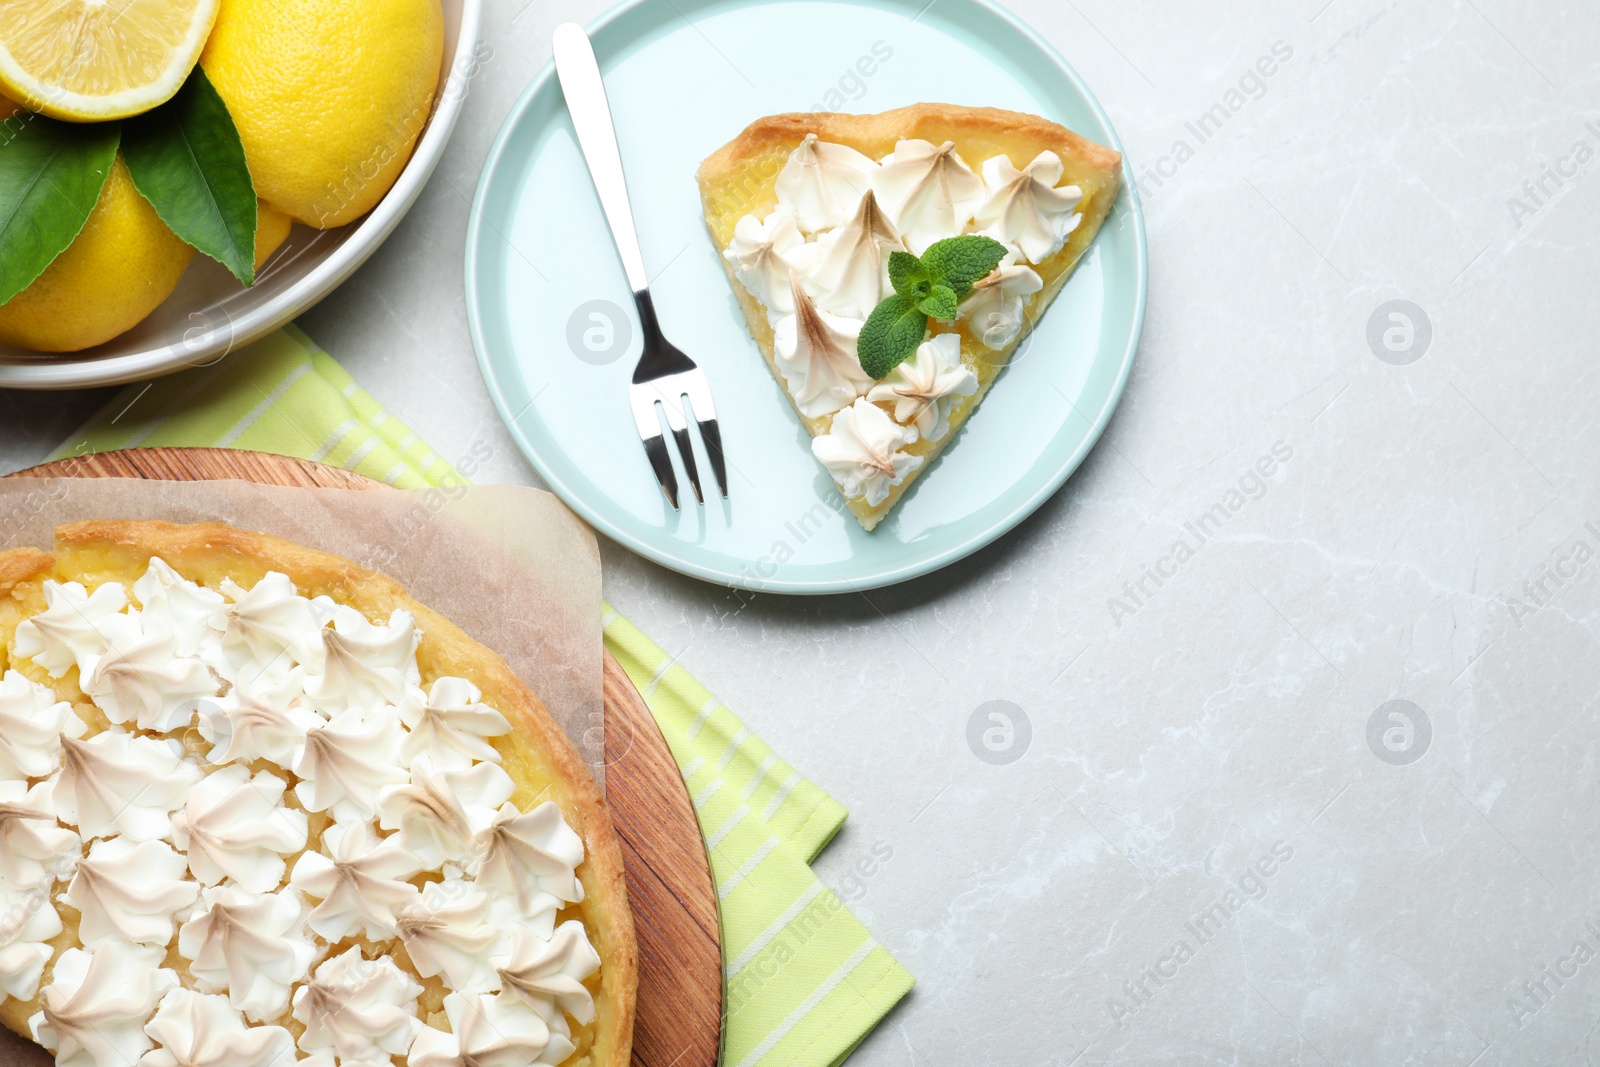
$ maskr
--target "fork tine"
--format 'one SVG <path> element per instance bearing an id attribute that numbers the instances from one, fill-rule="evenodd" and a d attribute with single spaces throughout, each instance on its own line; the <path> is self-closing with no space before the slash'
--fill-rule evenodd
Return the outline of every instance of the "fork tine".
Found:
<path id="1" fill-rule="evenodd" d="M 629 401 L 636 428 L 656 478 L 673 509 L 679 510 L 678 485 L 664 440 L 654 396 L 636 387 L 629 390 Z"/>
<path id="2" fill-rule="evenodd" d="M 649 383 L 648 387 L 660 402 L 667 423 L 677 443 L 685 470 L 698 502 L 704 504 L 704 496 L 683 410 L 683 386 L 678 376 Z"/>
<path id="3" fill-rule="evenodd" d="M 651 466 L 663 491 L 674 510 L 679 510 L 678 493 L 678 486 L 663 437 L 659 432 L 653 436 L 644 438 L 643 444 Z"/>
<path id="4" fill-rule="evenodd" d="M 673 435 L 677 443 L 687 476 L 698 503 L 704 505 L 704 496 L 701 485 L 696 461 L 687 427 L 680 429 L 674 428 Z"/>
<path id="5" fill-rule="evenodd" d="M 697 371 L 686 377 L 685 392 L 689 399 L 691 408 L 700 429 L 718 486 L 723 499 L 729 496 L 725 456 L 723 450 L 720 429 L 710 391 L 709 384 L 702 371 Z"/>
<path id="6" fill-rule="evenodd" d="M 715 418 L 697 421 L 721 495 L 725 500 L 729 495 L 726 465 L 719 425 Z"/>

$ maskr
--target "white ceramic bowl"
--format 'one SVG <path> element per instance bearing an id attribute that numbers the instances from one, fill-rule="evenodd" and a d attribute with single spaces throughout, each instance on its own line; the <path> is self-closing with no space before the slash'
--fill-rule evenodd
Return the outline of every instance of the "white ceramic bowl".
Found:
<path id="1" fill-rule="evenodd" d="M 442 0 L 445 33 L 442 74 L 434 111 L 398 181 L 371 213 L 346 227 L 321 232 L 298 224 L 285 244 L 264 266 L 253 288 L 243 289 L 220 264 L 197 254 L 174 294 L 134 329 L 102 345 L 76 353 L 48 355 L 0 344 L 0 388 L 66 389 L 126 383 L 212 363 L 294 319 L 329 294 L 374 253 L 409 210 L 440 159 L 459 116 L 471 78 L 476 74 L 481 0 Z"/>

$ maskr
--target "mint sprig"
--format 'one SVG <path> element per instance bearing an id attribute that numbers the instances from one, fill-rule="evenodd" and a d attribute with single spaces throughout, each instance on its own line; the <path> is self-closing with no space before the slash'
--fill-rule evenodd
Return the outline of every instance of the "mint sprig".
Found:
<path id="1" fill-rule="evenodd" d="M 867 319 L 858 337 L 858 358 L 864 371 L 875 380 L 881 380 L 916 351 L 928 332 L 928 320 L 953 321 L 957 316 L 959 304 L 977 282 L 994 270 L 1007 253 L 1006 245 L 982 235 L 964 235 L 935 242 L 919 257 L 900 251 L 890 253 L 888 271 L 894 294 L 883 299 Z"/>

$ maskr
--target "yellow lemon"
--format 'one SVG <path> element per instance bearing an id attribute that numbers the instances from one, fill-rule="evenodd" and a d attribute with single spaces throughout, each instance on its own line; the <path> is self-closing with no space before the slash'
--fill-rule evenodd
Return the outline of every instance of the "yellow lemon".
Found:
<path id="1" fill-rule="evenodd" d="M 258 220 L 255 241 L 255 266 L 258 271 L 266 261 L 286 241 L 294 221 L 289 215 L 262 201 L 258 201 Z"/>
<path id="2" fill-rule="evenodd" d="M 70 121 L 102 121 L 144 113 L 171 98 L 183 85 L 199 56 L 216 17 L 219 0 L 24 0 L 0 5 L 0 90 L 42 114 Z"/>
<path id="3" fill-rule="evenodd" d="M 216 24 L 200 61 L 238 126 L 258 196 L 302 222 L 320 229 L 343 225 L 372 210 L 397 179 L 426 123 L 440 74 L 444 32 L 440 0 L 223 0 Z"/>
<path id="4" fill-rule="evenodd" d="M 148 202 L 137 193 L 124 163 L 119 156 L 96 204 L 79 236 L 25 289 L 0 308 L 0 341 L 42 351 L 69 352 L 91 347 L 119 335 L 143 320 L 174 291 L 194 252 L 163 223 Z"/>

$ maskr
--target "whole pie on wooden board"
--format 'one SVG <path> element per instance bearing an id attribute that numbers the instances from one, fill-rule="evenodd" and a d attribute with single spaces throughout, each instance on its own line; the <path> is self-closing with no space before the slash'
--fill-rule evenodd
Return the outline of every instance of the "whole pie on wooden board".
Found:
<path id="1" fill-rule="evenodd" d="M 221 525 L 98 520 L 58 527 L 54 548 L 0 551 L 0 1007 L 3 1024 L 47 1047 L 68 1067 L 251 1067 L 396 1063 L 417 1067 L 518 1064 L 620 1067 L 629 1061 L 638 963 L 620 850 L 601 793 L 570 741 L 504 661 L 380 574 L 289 541 Z"/>

